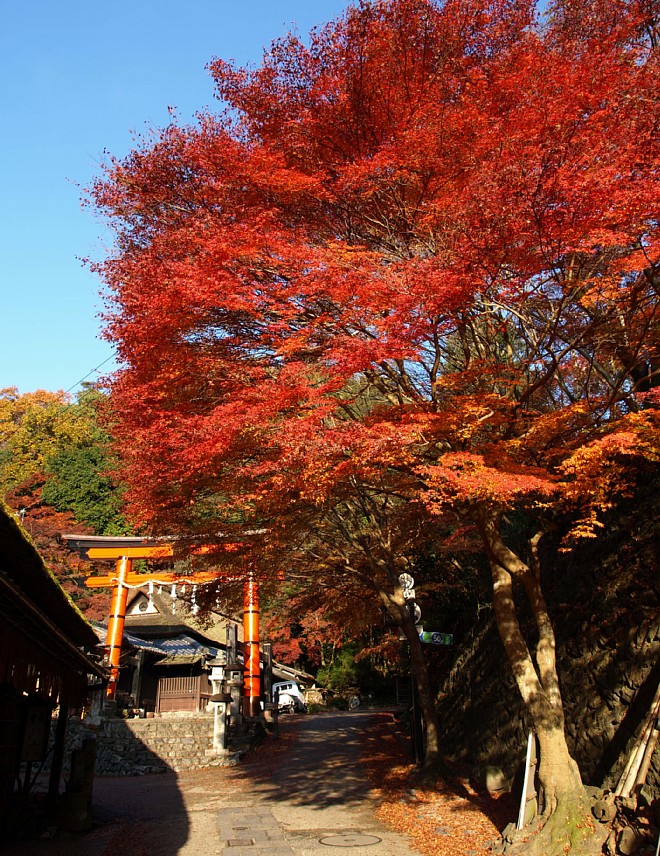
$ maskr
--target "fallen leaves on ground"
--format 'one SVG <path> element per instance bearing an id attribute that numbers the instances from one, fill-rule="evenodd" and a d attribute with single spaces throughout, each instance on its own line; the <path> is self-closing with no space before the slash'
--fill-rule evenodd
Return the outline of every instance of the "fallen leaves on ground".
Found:
<path id="1" fill-rule="evenodd" d="M 267 732 L 261 742 L 250 749 L 247 759 L 250 763 L 258 761 L 263 756 L 267 754 L 268 758 L 288 753 L 293 745 L 298 739 L 298 726 L 301 720 L 293 717 L 286 722 L 286 728 L 279 731 L 276 738 L 271 732 Z"/>
<path id="2" fill-rule="evenodd" d="M 392 714 L 382 714 L 375 717 L 371 728 L 364 733 L 362 761 L 380 804 L 377 813 L 378 819 L 390 827 L 409 836 L 415 848 L 424 856 L 486 856 L 489 852 L 489 843 L 498 838 L 502 829 L 514 816 L 515 808 L 507 797 L 496 801 L 486 793 L 479 793 L 470 785 L 459 781 L 423 780 L 395 728 Z"/>

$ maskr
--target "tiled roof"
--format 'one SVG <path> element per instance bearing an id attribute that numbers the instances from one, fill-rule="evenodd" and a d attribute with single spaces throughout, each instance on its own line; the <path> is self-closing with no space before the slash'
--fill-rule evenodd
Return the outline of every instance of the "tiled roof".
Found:
<path id="1" fill-rule="evenodd" d="M 151 650 L 155 649 L 165 656 L 180 655 L 199 655 L 205 651 L 208 651 L 208 658 L 216 658 L 222 650 L 223 655 L 225 650 L 215 646 L 203 645 L 191 637 L 184 634 L 171 639 L 159 640 L 151 640 L 147 643 L 137 637 L 131 635 L 125 634 L 125 638 L 136 647 L 141 647 L 149 644 Z"/>
<path id="2" fill-rule="evenodd" d="M 212 659 L 224 654 L 224 647 L 207 644 L 203 644 L 187 634 L 183 633 L 171 638 L 146 640 L 124 629 L 123 642 L 135 648 L 145 650 L 165 657 L 175 655 L 191 655 L 200 656 L 204 651 L 208 651 L 208 658 Z M 100 623 L 95 622 L 95 628 L 100 639 L 105 639 L 106 626 Z"/>
<path id="3" fill-rule="evenodd" d="M 220 644 L 225 641 L 228 624 L 236 625 L 239 643 L 243 641 L 243 623 L 223 615 L 213 613 L 209 616 L 210 620 L 201 621 L 193 614 L 190 604 L 180 597 L 176 602 L 176 613 L 172 612 L 173 602 L 169 594 L 160 592 L 156 588 L 149 598 L 156 609 L 156 612 L 131 613 L 130 608 L 139 597 L 146 597 L 146 592 L 140 590 L 129 595 L 127 606 L 126 627 L 135 630 L 143 636 L 157 637 L 162 633 L 174 627 L 188 628 Z"/>

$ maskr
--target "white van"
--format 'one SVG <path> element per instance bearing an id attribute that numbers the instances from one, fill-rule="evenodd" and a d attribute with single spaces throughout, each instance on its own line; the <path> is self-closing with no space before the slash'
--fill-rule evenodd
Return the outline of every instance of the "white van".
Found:
<path id="1" fill-rule="evenodd" d="M 272 697 L 274 702 L 277 701 L 279 712 L 306 712 L 306 707 L 303 693 L 299 685 L 294 681 L 280 682 L 274 683 L 272 687 Z"/>

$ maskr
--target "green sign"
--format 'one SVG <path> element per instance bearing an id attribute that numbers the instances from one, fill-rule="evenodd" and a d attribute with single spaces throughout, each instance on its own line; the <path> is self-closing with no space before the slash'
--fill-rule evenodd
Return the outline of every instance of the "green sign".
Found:
<path id="1" fill-rule="evenodd" d="M 445 633 L 428 631 L 424 631 L 419 634 L 421 642 L 439 645 L 449 645 L 453 644 L 453 635 Z"/>

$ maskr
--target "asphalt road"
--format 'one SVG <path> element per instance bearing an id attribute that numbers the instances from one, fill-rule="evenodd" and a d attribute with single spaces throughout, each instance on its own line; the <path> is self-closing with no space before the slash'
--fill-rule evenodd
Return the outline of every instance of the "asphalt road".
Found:
<path id="1" fill-rule="evenodd" d="M 300 717 L 296 725 L 300 736 L 287 753 L 279 756 L 271 767 L 249 764 L 237 770 L 236 776 L 250 792 L 245 801 L 246 810 L 256 803 L 272 813 L 293 853 L 297 856 L 349 852 L 354 856 L 402 856 L 416 852 L 404 837 L 387 829 L 375 820 L 373 812 L 375 805 L 359 761 L 361 732 L 368 727 L 370 714 L 366 712 L 332 713 Z M 366 844 L 366 837 L 380 840 Z M 240 856 L 230 851 L 226 856 Z M 234 793 L 231 802 L 237 801 Z"/>
<path id="2" fill-rule="evenodd" d="M 98 824 L 85 836 L 61 835 L 49 840 L 30 840 L 2 851 L 17 856 L 188 856 L 310 856 L 349 853 L 353 856 L 404 856 L 417 853 L 405 837 L 382 826 L 374 817 L 374 802 L 359 761 L 361 731 L 369 727 L 369 712 L 357 712 L 281 717 L 282 735 L 293 728 L 299 733 L 296 741 L 283 740 L 280 751 L 260 750 L 252 759 L 234 768 L 215 768 L 179 774 L 165 774 L 131 778 L 101 778 L 95 779 L 93 805 Z"/>

